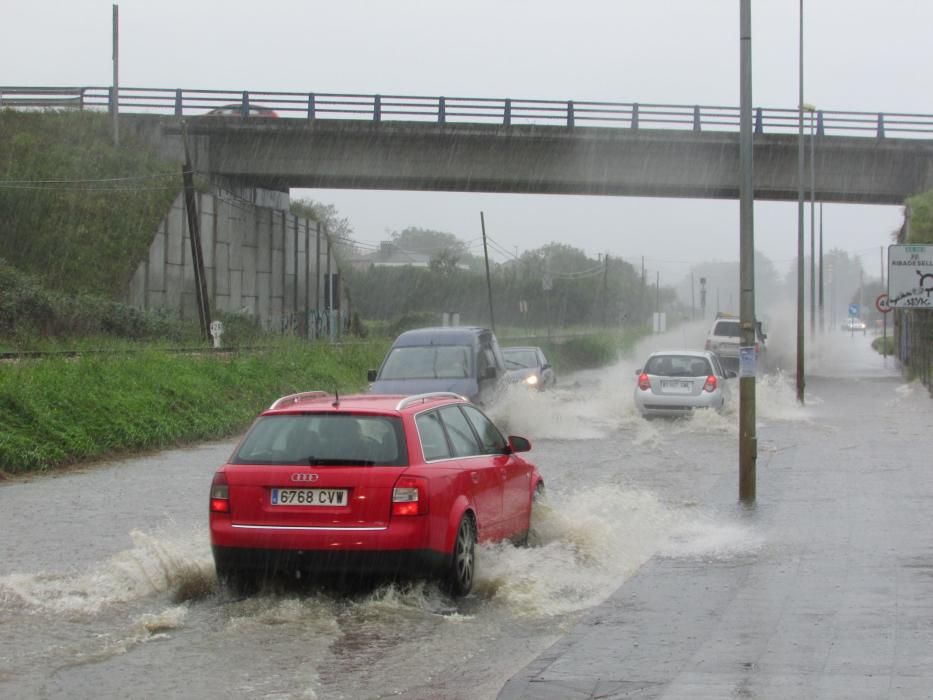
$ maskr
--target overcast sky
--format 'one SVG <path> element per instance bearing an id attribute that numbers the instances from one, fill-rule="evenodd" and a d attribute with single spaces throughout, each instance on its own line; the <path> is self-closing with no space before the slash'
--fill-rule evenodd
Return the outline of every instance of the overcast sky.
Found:
<path id="1" fill-rule="evenodd" d="M 125 86 L 177 88 L 472 96 L 721 105 L 739 104 L 739 0 L 577 0 L 573 2 L 544 0 L 329 0 L 240 2 L 228 0 L 123 0 L 120 5 L 120 83 Z M 509 251 L 524 251 L 556 240 L 580 247 L 593 256 L 603 251 L 662 272 L 662 283 L 676 284 L 696 262 L 738 259 L 738 201 L 313 190 L 294 190 L 293 194 L 334 204 L 351 223 L 359 240 L 374 243 L 409 225 L 447 231 L 469 241 L 479 236 L 479 211 L 485 212 L 488 233 Z M 823 109 L 933 113 L 929 76 L 933 65 L 933 4 L 928 0 L 805 0 L 805 101 Z M 0 0 L 3 39 L 0 44 L 1 85 L 108 85 L 111 81 L 111 1 L 71 0 L 56 2 Z M 798 0 L 758 0 L 752 3 L 753 99 L 755 106 L 795 108 L 798 89 Z M 887 245 L 903 214 L 900 206 L 824 205 L 824 248 L 839 247 L 863 256 L 868 273 L 877 275 L 879 248 Z M 755 203 L 755 246 L 785 272 L 796 255 L 796 203 Z"/>

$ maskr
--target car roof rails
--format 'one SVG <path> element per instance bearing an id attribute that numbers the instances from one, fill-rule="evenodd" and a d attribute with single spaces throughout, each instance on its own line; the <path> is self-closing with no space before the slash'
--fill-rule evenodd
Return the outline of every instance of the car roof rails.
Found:
<path id="1" fill-rule="evenodd" d="M 409 396 L 402 399 L 396 406 L 396 410 L 400 410 L 419 402 L 423 403 L 432 400 L 447 398 L 454 398 L 466 401 L 467 399 L 462 395 L 451 392 L 428 392 Z"/>
<path id="2" fill-rule="evenodd" d="M 324 391 L 316 390 L 287 395 L 276 400 L 267 410 L 273 410 L 285 407 L 287 405 L 294 405 L 300 403 L 311 402 L 330 397 L 330 394 Z"/>

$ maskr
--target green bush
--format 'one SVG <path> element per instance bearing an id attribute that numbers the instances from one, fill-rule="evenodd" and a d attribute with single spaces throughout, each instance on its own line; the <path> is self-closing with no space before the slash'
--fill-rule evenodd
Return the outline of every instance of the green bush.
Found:
<path id="1" fill-rule="evenodd" d="M 196 323 L 180 321 L 163 312 L 144 311 L 90 294 L 72 295 L 48 290 L 33 276 L 21 273 L 0 259 L 0 337 L 12 346 L 22 349 L 33 349 L 38 345 L 46 345 L 54 339 L 66 339 L 111 337 L 134 341 L 155 339 L 180 343 L 198 343 L 200 331 Z"/>
<path id="2" fill-rule="evenodd" d="M 895 347 L 895 338 L 890 335 L 886 337 L 879 337 L 874 339 L 871 344 L 873 349 L 880 354 L 893 355 Z"/>

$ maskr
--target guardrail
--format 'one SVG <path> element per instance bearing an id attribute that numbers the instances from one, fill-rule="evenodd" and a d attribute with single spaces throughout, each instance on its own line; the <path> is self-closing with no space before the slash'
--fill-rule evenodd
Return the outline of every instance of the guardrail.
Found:
<path id="1" fill-rule="evenodd" d="M 638 129 L 643 127 L 703 131 L 738 131 L 740 115 L 738 106 L 682 105 L 628 102 L 427 96 L 281 92 L 119 87 L 119 112 L 189 116 L 219 114 L 248 117 L 277 117 L 306 120 L 325 119 L 357 119 L 377 122 L 386 121 L 508 125 L 529 124 L 552 125 L 570 128 L 592 126 Z M 929 138 L 933 131 L 933 115 L 898 113 L 827 110 L 805 111 L 806 134 L 885 137 L 890 135 Z M 0 87 L 0 107 L 40 109 L 45 108 L 111 109 L 112 93 L 111 87 Z M 760 107 L 754 110 L 754 132 L 798 134 L 798 110 Z"/>

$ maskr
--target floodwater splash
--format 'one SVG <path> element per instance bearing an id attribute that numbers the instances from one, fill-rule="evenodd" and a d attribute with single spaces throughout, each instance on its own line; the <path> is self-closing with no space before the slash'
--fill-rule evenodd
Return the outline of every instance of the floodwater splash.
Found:
<path id="1" fill-rule="evenodd" d="M 505 433 L 536 438 L 575 440 L 601 439 L 609 433 L 613 426 L 613 416 L 618 415 L 612 402 L 601 396 L 584 396 L 570 388 L 554 389 L 543 392 L 528 389 L 523 385 L 516 385 L 508 388 L 490 410 L 490 415 Z"/>
<path id="2" fill-rule="evenodd" d="M 726 556 L 755 549 L 760 545 L 760 538 L 744 526 L 703 516 L 690 509 L 677 509 L 664 505 L 650 492 L 629 490 L 619 486 L 603 486 L 557 497 L 553 495 L 535 513 L 530 547 L 524 548 L 503 544 L 478 549 L 476 594 L 504 604 L 513 615 L 548 616 L 576 612 L 592 607 L 606 598 L 652 556 Z"/>
<path id="3" fill-rule="evenodd" d="M 793 383 L 794 378 L 779 370 L 778 371 L 758 377 L 756 383 L 756 412 L 759 420 L 786 421 L 809 421 L 813 418 L 809 407 L 821 404 L 822 400 L 811 393 L 805 393 L 805 405 L 801 406 L 796 397 L 796 388 Z"/>
<path id="4" fill-rule="evenodd" d="M 174 591 L 177 602 L 192 599 L 213 587 L 213 565 L 205 533 L 199 532 L 176 536 L 155 536 L 134 530 L 130 534 L 134 546 L 117 554 L 96 568 L 79 573 L 10 574 L 0 577 L 0 607 L 24 606 L 38 611 L 75 614 L 93 614 L 104 607 L 140 599 L 161 592 Z"/>

